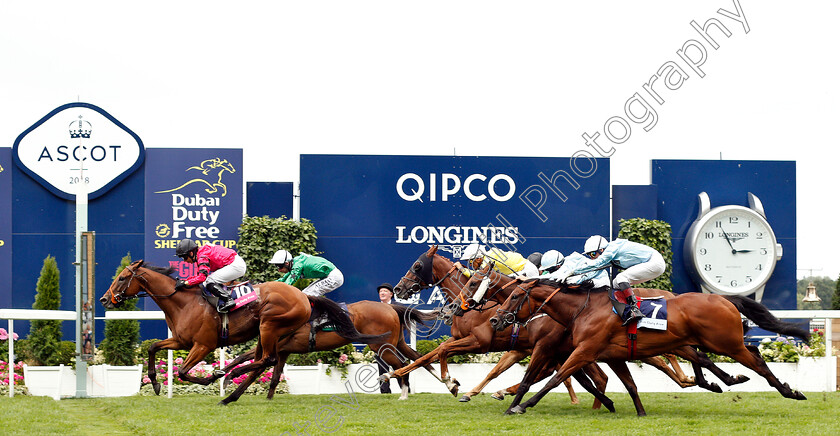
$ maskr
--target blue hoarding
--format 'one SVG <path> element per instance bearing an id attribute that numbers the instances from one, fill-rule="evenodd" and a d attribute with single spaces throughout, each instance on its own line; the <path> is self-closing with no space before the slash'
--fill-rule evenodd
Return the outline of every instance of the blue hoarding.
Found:
<path id="1" fill-rule="evenodd" d="M 222 245 L 235 249 L 242 217 L 242 149 L 151 149 L 147 152 L 145 167 L 146 176 L 145 195 L 145 260 L 153 265 L 178 267 L 178 276 L 185 278 L 195 274 L 195 265 L 181 261 L 173 255 L 179 239 L 189 238 L 201 245 L 210 243 Z M 153 301 L 146 299 L 145 310 L 159 310 Z"/>
<path id="2" fill-rule="evenodd" d="M 416 259 L 432 245 L 439 245 L 440 253 L 450 258 L 457 257 L 466 245 L 482 240 L 503 250 L 520 252 L 525 256 L 533 252 L 557 249 L 564 253 L 582 250 L 585 239 L 592 234 L 609 235 L 609 160 L 588 158 L 585 162 L 565 158 L 408 156 L 301 155 L 301 217 L 312 221 L 318 232 L 318 249 L 345 274 L 345 284 L 329 296 L 336 301 L 377 300 L 375 287 L 382 282 L 396 283 Z M 428 309 L 440 305 L 443 300 L 438 290 L 425 290 L 415 302 Z"/>
<path id="3" fill-rule="evenodd" d="M 11 289 L 12 228 L 11 173 L 12 156 L 10 148 L 0 148 L 0 288 L 5 289 Z M 11 307 L 11 293 L 0 293 L 0 307 Z"/>
<path id="4" fill-rule="evenodd" d="M 751 192 L 761 200 L 769 222 L 783 248 L 784 254 L 766 285 L 762 303 L 771 309 L 796 309 L 796 162 L 790 161 L 656 160 L 652 160 L 652 182 L 658 187 L 658 217 L 672 225 L 672 250 L 674 254 L 672 281 L 676 292 L 699 291 L 698 287 L 691 279 L 682 260 L 683 247 L 686 235 L 698 212 L 698 193 L 705 192 L 709 195 L 712 207 L 724 205 L 735 205 L 748 206 L 747 193 Z"/>

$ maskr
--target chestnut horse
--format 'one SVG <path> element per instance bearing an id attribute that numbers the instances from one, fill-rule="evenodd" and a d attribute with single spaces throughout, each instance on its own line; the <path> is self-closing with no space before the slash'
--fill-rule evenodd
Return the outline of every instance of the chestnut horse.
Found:
<path id="1" fill-rule="evenodd" d="M 806 399 L 803 394 L 780 382 L 772 373 L 755 346 L 745 346 L 741 313 L 764 330 L 795 336 L 807 341 L 810 333 L 794 324 L 781 321 L 773 316 L 764 306 L 746 297 L 693 293 L 688 293 L 666 300 L 668 317 L 667 331 L 643 330 L 636 337 L 635 358 L 651 357 L 668 352 L 680 353 L 681 348 L 695 345 L 719 355 L 729 356 L 762 376 L 785 397 L 800 400 Z M 516 286 L 493 320 L 496 329 L 505 329 L 511 322 L 526 320 L 541 310 L 569 330 L 574 349 L 546 387 L 564 380 L 584 366 L 599 360 L 609 363 L 628 361 L 627 328 L 621 325 L 621 319 L 613 313 L 607 292 L 592 289 L 591 283 L 574 287 L 560 283 L 556 286 L 535 281 L 523 286 Z M 519 402 L 529 386 L 524 380 L 508 412 L 519 412 L 535 404 L 549 391 L 544 388 L 520 406 Z M 639 416 L 644 416 L 645 412 L 633 384 L 631 393 Z"/>
<path id="2" fill-rule="evenodd" d="M 125 300 L 146 296 L 151 297 L 164 313 L 172 337 L 155 343 L 149 348 L 149 377 L 156 393 L 161 392 L 154 369 L 155 353 L 161 349 L 190 349 L 189 354 L 179 369 L 179 377 L 186 381 L 206 385 L 223 375 L 221 371 L 210 377 L 196 377 L 189 374 L 190 370 L 209 353 L 219 346 L 245 342 L 258 334 L 274 342 L 292 333 L 308 321 L 313 307 L 325 312 L 336 324 L 340 335 L 354 341 L 367 342 L 381 340 L 379 336 L 360 335 L 338 305 L 324 298 L 308 297 L 292 286 L 279 282 L 270 282 L 253 285 L 260 299 L 229 314 L 228 337 L 225 345 L 222 341 L 222 321 L 217 310 L 204 299 L 198 286 L 175 290 L 174 268 L 163 268 L 150 265 L 139 259 L 123 269 L 100 299 L 101 304 L 107 309 L 119 306 Z M 254 379 L 260 374 L 251 374 Z"/>
<path id="3" fill-rule="evenodd" d="M 457 395 L 459 383 L 449 376 L 446 361 L 449 354 L 481 353 L 512 350 L 530 352 L 538 339 L 563 336 L 555 330 L 559 325 L 546 317 L 534 321 L 518 332 L 518 337 L 514 336 L 513 328 L 496 333 L 487 320 L 494 314 L 486 309 L 499 303 L 486 303 L 474 309 L 454 318 L 451 330 L 451 337 L 439 345 L 436 349 L 409 365 L 380 377 L 384 381 L 393 376 L 402 377 L 417 368 L 439 360 L 440 364 L 441 377 L 453 395 Z M 451 301 L 455 300 L 467 279 L 461 264 L 447 259 L 437 254 L 437 246 L 432 246 L 427 253 L 423 253 L 394 288 L 395 295 L 404 299 L 424 288 L 439 286 Z M 597 390 L 583 374 L 576 375 L 576 379 L 599 399 L 593 407 L 598 407 L 598 401 L 602 402 L 608 409 L 612 407 L 612 402 L 602 394 L 606 386 L 606 376 L 595 363 L 584 370 L 596 382 Z M 513 364 L 522 357 L 516 358 L 517 354 L 511 354 L 502 359 L 490 374 L 494 376 Z M 478 392 L 490 380 L 485 379 L 478 387 L 473 389 L 462 401 L 468 401 L 470 396 Z M 549 375 L 554 371 L 548 370 L 544 377 Z"/>
<path id="4" fill-rule="evenodd" d="M 701 368 L 707 368 L 728 385 L 746 382 L 749 378 L 742 375 L 733 377 L 721 370 L 703 353 L 687 345 L 674 352 L 692 363 L 696 377 L 689 382 L 678 363 L 674 355 L 666 354 L 662 356 L 665 360 L 655 357 L 643 358 L 639 360 L 662 371 L 683 388 L 694 385 L 718 393 L 723 391 L 717 384 L 707 382 L 703 376 Z M 536 283 L 533 279 L 514 279 L 492 270 L 489 265 L 469 278 L 462 291 L 462 298 L 475 293 L 481 283 L 486 279 L 488 283 L 489 297 L 503 304 L 517 286 L 529 287 Z M 524 385 L 528 387 L 545 377 L 545 370 L 559 368 L 558 357 L 562 358 L 571 351 L 570 344 L 563 342 L 555 343 L 544 341 L 533 352 L 530 364 L 522 383 L 516 387 Z M 659 298 L 670 299 L 676 296 L 671 292 L 655 289 L 635 288 L 633 293 L 643 298 Z M 625 367 L 617 370 L 616 374 L 625 374 L 621 380 L 626 386 L 632 382 Z M 507 412 L 524 413 L 524 408 L 515 408 L 515 403 Z M 555 380 L 546 385 L 548 390 L 559 385 Z M 494 317 L 490 319 L 491 326 L 496 327 L 499 319 Z M 541 313 L 529 319 L 526 324 L 536 318 L 547 314 Z M 635 393 L 628 388 L 628 390 L 636 403 Z M 615 370 L 618 363 L 607 363 Z M 674 370 L 667 366 L 666 360 L 670 363 Z M 586 286 L 592 286 L 590 281 Z"/>
<path id="5" fill-rule="evenodd" d="M 371 334 L 391 333 L 386 343 L 371 344 L 370 348 L 385 362 L 396 369 L 406 365 L 408 360 L 415 360 L 422 357 L 405 342 L 403 332 L 409 322 L 424 323 L 437 317 L 404 306 L 368 301 L 361 301 L 347 305 L 350 317 L 359 332 Z M 278 361 L 275 366 L 268 390 L 267 398 L 272 399 L 289 355 L 293 353 L 300 354 L 334 349 L 352 342 L 331 331 L 317 330 L 314 339 L 314 345 L 311 341 L 311 325 L 307 323 L 289 336 L 281 340 L 278 346 Z M 254 358 L 256 348 L 239 356 L 228 364 L 226 372 L 232 371 L 236 366 Z M 409 385 L 407 376 L 398 378 L 401 389 L 400 401 L 408 398 Z M 438 377 L 430 364 L 425 367 L 433 376 Z M 225 386 L 229 385 L 233 377 L 228 377 L 225 381 Z M 216 378 L 222 377 L 216 374 Z"/>

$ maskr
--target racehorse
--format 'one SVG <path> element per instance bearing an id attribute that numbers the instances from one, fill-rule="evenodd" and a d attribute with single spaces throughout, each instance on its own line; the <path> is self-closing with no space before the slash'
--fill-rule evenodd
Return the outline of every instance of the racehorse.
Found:
<path id="1" fill-rule="evenodd" d="M 679 353 L 681 347 L 697 345 L 716 354 L 729 356 L 762 376 L 785 397 L 804 401 L 805 396 L 779 381 L 768 368 L 756 346 L 745 346 L 743 341 L 744 329 L 741 318 L 741 313 L 764 330 L 795 336 L 807 341 L 810 335 L 807 330 L 777 319 L 761 304 L 743 296 L 722 296 L 714 294 L 686 293 L 667 300 L 668 325 L 665 331 L 645 331 L 636 337 L 634 354 L 638 359 L 668 352 Z M 598 360 L 610 363 L 628 361 L 628 331 L 621 324 L 620 318 L 613 313 L 607 292 L 593 290 L 590 283 L 574 287 L 561 282 L 554 286 L 536 281 L 524 286 L 516 286 L 493 320 L 496 329 L 504 329 L 511 323 L 528 319 L 541 310 L 570 331 L 574 349 L 547 386 L 561 382 L 582 367 Z M 535 405 L 548 391 L 545 387 L 520 406 L 519 402 L 530 385 L 524 380 L 522 386 L 507 413 L 522 413 L 525 408 Z M 646 414 L 633 385 L 630 391 L 639 417 Z"/>
<path id="2" fill-rule="evenodd" d="M 442 343 L 434 350 L 407 366 L 382 376 L 380 380 L 384 381 L 393 376 L 402 377 L 417 368 L 439 360 L 442 380 L 453 395 L 457 395 L 459 383 L 449 376 L 446 359 L 449 354 L 484 353 L 489 351 L 530 350 L 537 338 L 559 336 L 554 329 L 559 326 L 546 317 L 541 320 L 536 320 L 525 329 L 520 330 L 517 337 L 512 328 L 502 332 L 495 332 L 488 322 L 493 313 L 487 309 L 492 303 L 486 303 L 473 310 L 468 311 L 461 316 L 454 317 L 450 338 Z M 451 301 L 456 299 L 466 280 L 462 265 L 436 254 L 438 248 L 434 245 L 426 253 L 422 254 L 407 273 L 394 288 L 395 294 L 400 298 L 406 298 L 424 288 L 439 286 Z M 601 394 L 606 386 L 606 376 L 596 364 L 585 369 L 586 374 L 595 382 L 597 390 L 583 374 L 576 375 L 576 379 L 607 407 L 611 407 L 612 402 Z M 518 360 L 503 359 L 490 374 L 495 376 L 502 371 L 496 371 L 502 365 L 510 366 Z M 464 401 L 479 391 L 488 380 L 486 379 L 479 386 L 471 391 Z M 544 376 L 551 375 L 550 370 Z M 597 407 L 597 401 L 593 407 Z"/>
<path id="3" fill-rule="evenodd" d="M 361 301 L 347 305 L 350 317 L 359 332 L 375 335 L 390 332 L 387 343 L 370 344 L 370 348 L 388 364 L 395 368 L 400 368 L 406 365 L 407 360 L 415 360 L 422 357 L 404 341 L 403 328 L 407 328 L 408 320 L 421 324 L 437 317 L 404 306 L 368 301 Z M 311 324 L 307 323 L 278 344 L 278 361 L 275 366 L 268 390 L 267 398 L 272 399 L 288 356 L 293 353 L 300 354 L 335 349 L 351 342 L 334 332 L 317 329 L 313 337 Z M 230 372 L 238 365 L 254 358 L 256 348 L 237 357 L 226 366 L 226 372 Z M 400 401 L 408 398 L 409 385 L 407 376 L 398 378 L 401 389 Z M 426 369 L 437 378 L 434 368 L 427 364 Z M 231 382 L 232 376 L 225 379 L 225 387 Z M 214 375 L 218 378 L 224 375 Z"/>
<path id="4" fill-rule="evenodd" d="M 174 267 L 164 268 L 150 265 L 139 259 L 123 269 L 100 299 L 101 304 L 107 309 L 115 308 L 129 299 L 147 296 L 153 299 L 163 312 L 172 337 L 155 343 L 149 348 L 149 367 L 148 374 L 156 394 L 161 391 L 154 369 L 155 354 L 161 349 L 190 349 L 189 354 L 179 369 L 179 377 L 186 381 L 206 385 L 217 379 L 217 375 L 206 377 L 196 377 L 189 374 L 190 370 L 209 353 L 220 346 L 245 342 L 258 334 L 276 340 L 289 334 L 307 322 L 313 307 L 327 313 L 330 319 L 335 321 L 340 335 L 352 340 L 371 340 L 367 335 L 361 337 L 338 305 L 326 299 L 306 296 L 296 288 L 279 282 L 269 282 L 253 286 L 260 299 L 229 314 L 228 336 L 224 343 L 222 337 L 222 319 L 216 309 L 203 298 L 199 287 L 191 287 L 175 290 Z"/>
<path id="5" fill-rule="evenodd" d="M 695 372 L 695 378 L 689 381 L 673 355 L 667 354 L 662 356 L 672 365 L 673 371 L 660 357 L 647 357 L 640 360 L 662 371 L 683 388 L 694 385 L 720 394 L 722 390 L 717 384 L 707 382 L 702 373 L 702 368 L 707 368 L 728 385 L 746 382 L 749 378 L 742 375 L 733 377 L 721 370 L 706 355 L 691 347 L 685 346 L 674 351 L 691 362 Z M 537 283 L 534 279 L 514 279 L 491 269 L 491 265 L 487 265 L 471 277 L 463 287 L 461 300 L 475 293 L 483 281 L 488 283 L 489 297 L 503 304 L 514 289 L 519 286 L 529 287 Z M 570 350 L 570 345 L 561 341 L 540 341 L 533 351 L 530 364 L 522 383 L 516 387 L 525 385 L 524 392 L 535 382 L 541 380 L 553 371 L 559 364 L 557 357 L 564 357 Z M 634 293 L 643 298 L 661 298 L 668 299 L 676 297 L 672 292 L 655 289 L 634 288 Z M 625 386 L 633 384 L 625 365 L 615 362 L 607 362 L 620 377 Z M 634 404 L 641 405 L 634 391 L 628 388 Z M 525 322 L 526 325 L 539 317 L 547 315 L 541 312 Z M 497 328 L 498 318 L 493 316 L 490 320 L 490 325 Z M 558 381 L 554 380 L 547 385 L 549 390 L 558 385 Z M 523 413 L 524 409 L 514 409 L 517 413 Z M 513 411 L 515 403 L 509 411 Z"/>

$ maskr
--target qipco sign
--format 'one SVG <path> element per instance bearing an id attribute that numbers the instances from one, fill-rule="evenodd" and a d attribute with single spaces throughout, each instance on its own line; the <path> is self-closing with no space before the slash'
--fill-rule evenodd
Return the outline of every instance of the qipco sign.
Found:
<path id="1" fill-rule="evenodd" d="M 496 174 L 489 177 L 483 174 L 477 173 L 466 176 L 463 181 L 457 174 L 445 173 L 440 174 L 430 173 L 423 177 L 414 173 L 407 173 L 400 176 L 396 183 L 396 190 L 401 199 L 408 201 L 423 201 L 424 198 L 431 202 L 440 201 L 446 202 L 461 191 L 468 200 L 476 202 L 484 201 L 489 198 L 496 201 L 505 202 L 511 199 L 517 190 L 514 180 L 508 174 Z"/>
<path id="2" fill-rule="evenodd" d="M 56 108 L 18 136 L 14 145 L 13 156 L 18 167 L 60 198 L 71 199 L 83 193 L 92 199 L 103 194 L 130 174 L 142 164 L 145 153 L 142 142 L 136 134 L 101 108 L 87 103 L 71 103 Z"/>

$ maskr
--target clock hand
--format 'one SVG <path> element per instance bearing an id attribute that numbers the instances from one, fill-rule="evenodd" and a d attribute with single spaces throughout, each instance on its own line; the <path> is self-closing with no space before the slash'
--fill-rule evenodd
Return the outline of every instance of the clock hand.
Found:
<path id="1" fill-rule="evenodd" d="M 756 250 L 747 249 L 743 249 L 741 250 L 733 250 L 733 252 L 743 253 L 746 252 L 751 252 Z"/>
<path id="2" fill-rule="evenodd" d="M 721 226 L 721 231 L 723 232 L 724 236 L 730 247 L 732 251 L 732 254 L 734 254 L 737 252 L 734 248 L 731 241 L 728 236 L 724 229 L 723 230 Z"/>

